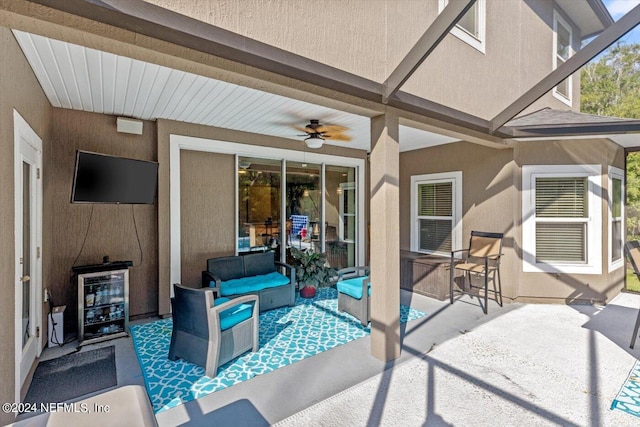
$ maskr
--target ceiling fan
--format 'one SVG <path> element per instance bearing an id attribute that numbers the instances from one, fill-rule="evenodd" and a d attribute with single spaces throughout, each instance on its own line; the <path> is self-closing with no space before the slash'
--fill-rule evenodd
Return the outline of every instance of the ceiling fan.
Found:
<path id="1" fill-rule="evenodd" d="M 292 126 L 296 129 L 306 133 L 299 136 L 308 136 L 305 140 L 306 145 L 310 148 L 320 148 L 323 144 L 325 140 L 344 141 L 351 141 L 351 137 L 343 133 L 349 129 L 343 126 L 331 124 L 321 124 L 318 119 L 311 119 L 309 124 L 304 127 Z"/>

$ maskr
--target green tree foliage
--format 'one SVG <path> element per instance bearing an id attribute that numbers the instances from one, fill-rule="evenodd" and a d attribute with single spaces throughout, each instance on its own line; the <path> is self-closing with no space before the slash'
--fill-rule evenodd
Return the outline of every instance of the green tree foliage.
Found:
<path id="1" fill-rule="evenodd" d="M 618 43 L 596 61 L 587 64 L 581 71 L 581 110 L 586 113 L 599 115 L 632 118 L 640 118 L 640 44 L 630 44 Z"/>
<path id="2" fill-rule="evenodd" d="M 627 227 L 627 231 L 628 239 L 635 240 L 640 237 L 640 153 L 637 152 L 631 153 L 627 156 L 627 165 L 626 169 L 627 177 L 627 203 L 626 207 Z"/>
<path id="3" fill-rule="evenodd" d="M 616 117 L 640 119 L 640 44 L 633 44 L 617 43 L 596 61 L 587 64 L 581 71 L 581 109 L 584 113 Z M 640 152 L 628 154 L 627 159 L 627 233 L 629 239 L 638 239 L 640 235 Z"/>

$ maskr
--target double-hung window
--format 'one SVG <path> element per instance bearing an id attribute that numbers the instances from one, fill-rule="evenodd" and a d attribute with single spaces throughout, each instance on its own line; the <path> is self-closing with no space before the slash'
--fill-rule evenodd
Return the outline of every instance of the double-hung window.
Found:
<path id="1" fill-rule="evenodd" d="M 412 193 L 411 208 L 412 212 L 411 245 L 412 251 L 426 253 L 449 256 L 451 251 L 459 249 L 461 245 L 462 172 L 456 172 L 412 176 Z"/>
<path id="2" fill-rule="evenodd" d="M 524 271 L 533 272 L 554 272 L 596 274 L 601 274 L 601 203 L 601 178 L 600 165 L 550 165 L 546 166 L 523 166 L 523 247 Z"/>
<path id="3" fill-rule="evenodd" d="M 554 38 L 553 41 L 553 68 L 555 69 L 563 64 L 573 55 L 572 44 L 573 40 L 571 27 L 561 16 L 558 12 L 554 10 L 553 19 Z M 572 77 L 570 76 L 561 82 L 553 89 L 553 93 L 556 98 L 571 106 L 572 92 Z"/>
<path id="4" fill-rule="evenodd" d="M 477 0 L 465 14 L 460 19 L 456 25 L 451 31 L 452 34 L 481 52 L 485 54 L 485 38 L 486 16 L 486 0 Z M 439 0 L 439 13 L 442 12 L 449 2 L 449 0 Z"/>
<path id="5" fill-rule="evenodd" d="M 624 170 L 610 166 L 608 172 L 608 205 L 609 217 L 608 234 L 609 272 L 617 269 L 623 267 L 624 263 L 623 253 L 624 237 L 624 199 Z"/>

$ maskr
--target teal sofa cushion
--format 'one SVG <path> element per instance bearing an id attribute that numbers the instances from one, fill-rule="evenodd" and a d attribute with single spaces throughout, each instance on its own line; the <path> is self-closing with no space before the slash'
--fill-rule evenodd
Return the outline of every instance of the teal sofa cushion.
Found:
<path id="1" fill-rule="evenodd" d="M 290 283 L 289 278 L 276 271 L 267 274 L 247 277 L 220 282 L 221 296 L 228 296 L 249 293 L 257 292 L 264 289 L 274 287 L 285 285 Z"/>
<path id="2" fill-rule="evenodd" d="M 225 330 L 230 328 L 241 322 L 250 318 L 253 310 L 253 304 L 244 303 L 225 310 L 220 313 L 220 329 Z M 214 299 L 214 306 L 217 306 L 231 300 L 223 297 Z"/>
<path id="3" fill-rule="evenodd" d="M 362 299 L 362 285 L 364 280 L 369 278 L 367 276 L 361 276 L 339 281 L 336 285 L 339 292 L 350 296 L 356 299 Z M 369 282 L 368 287 L 368 295 L 371 296 L 371 288 Z"/>

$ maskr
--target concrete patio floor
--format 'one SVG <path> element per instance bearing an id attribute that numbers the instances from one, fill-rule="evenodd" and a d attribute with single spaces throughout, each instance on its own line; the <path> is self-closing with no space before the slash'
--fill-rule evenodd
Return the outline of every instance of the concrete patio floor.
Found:
<path id="1" fill-rule="evenodd" d="M 454 305 L 402 291 L 401 302 L 428 313 L 427 317 L 402 325 L 402 353 L 399 359 L 386 365 L 370 356 L 368 336 L 299 362 L 160 413 L 156 416 L 159 426 L 189 425 L 254 426 L 278 424 L 283 426 L 314 425 L 332 426 L 355 425 L 423 426 L 458 425 L 548 425 L 613 426 L 640 425 L 640 418 L 609 408 L 640 352 L 640 344 L 632 351 L 628 346 L 640 301 L 640 296 L 623 293 L 605 307 L 582 305 L 577 306 L 510 304 L 500 307 L 490 301 L 489 314 L 484 316 L 476 298 L 462 297 Z M 144 383 L 129 337 L 99 344 L 115 345 L 119 386 Z M 45 350 L 43 358 L 51 358 L 66 352 L 64 348 Z"/>
<path id="2" fill-rule="evenodd" d="M 640 418 L 610 407 L 640 353 L 628 347 L 640 299 L 637 295 L 621 294 L 605 307 L 549 305 L 523 305 L 466 333 L 434 347 L 432 351 L 395 366 L 389 370 L 296 414 L 276 425 L 281 426 L 337 426 L 342 425 L 425 426 L 552 426 L 639 426 Z"/>

